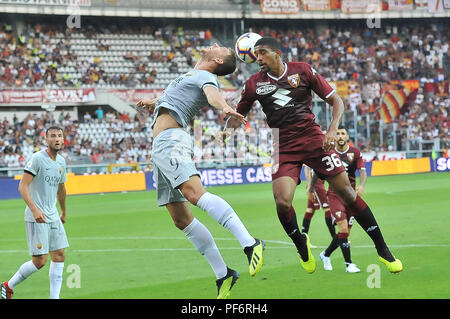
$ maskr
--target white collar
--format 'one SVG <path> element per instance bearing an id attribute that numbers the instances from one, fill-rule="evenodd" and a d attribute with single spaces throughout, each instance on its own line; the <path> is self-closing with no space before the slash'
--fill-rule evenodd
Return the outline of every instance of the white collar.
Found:
<path id="1" fill-rule="evenodd" d="M 276 81 L 278 81 L 282 78 L 283 78 L 287 71 L 287 64 L 285 63 L 283 63 L 285 67 L 284 71 L 280 77 L 276 78 L 272 76 L 268 73 L 267 74 L 270 78 Z"/>
<path id="2" fill-rule="evenodd" d="M 338 151 L 337 147 L 335 147 L 335 151 L 339 153 L 339 154 L 343 154 L 347 152 L 349 150 L 350 146 L 348 145 L 347 144 L 347 149 L 346 150 L 342 152 Z"/>

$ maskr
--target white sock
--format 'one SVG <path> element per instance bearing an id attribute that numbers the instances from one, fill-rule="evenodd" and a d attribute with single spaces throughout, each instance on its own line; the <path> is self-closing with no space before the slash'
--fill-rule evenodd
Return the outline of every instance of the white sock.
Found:
<path id="1" fill-rule="evenodd" d="M 21 265 L 19 269 L 8 282 L 8 285 L 13 291 L 16 286 L 27 278 L 32 274 L 38 270 L 32 261 L 31 260 Z"/>
<path id="2" fill-rule="evenodd" d="M 231 232 L 238 240 L 243 248 L 250 246 L 256 243 L 255 239 L 251 236 L 246 228 L 238 216 L 234 211 L 232 207 L 224 200 L 220 197 L 209 192 L 205 192 L 200 198 L 197 203 L 197 206 L 205 211 L 212 217 L 220 224 Z"/>
<path id="3" fill-rule="evenodd" d="M 55 262 L 51 261 L 49 272 L 50 284 L 50 299 L 59 299 L 63 278 L 63 276 L 64 262 Z"/>
<path id="4" fill-rule="evenodd" d="M 207 260 L 212 268 L 215 274 L 217 279 L 224 277 L 227 273 L 227 268 L 225 263 L 218 249 L 210 232 L 201 222 L 194 218 L 193 220 L 183 231 L 187 237 L 191 242 L 197 249 Z"/>

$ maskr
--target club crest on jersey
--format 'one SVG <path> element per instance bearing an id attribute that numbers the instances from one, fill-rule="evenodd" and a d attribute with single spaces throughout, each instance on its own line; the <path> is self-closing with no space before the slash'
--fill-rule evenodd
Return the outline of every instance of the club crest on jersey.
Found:
<path id="1" fill-rule="evenodd" d="M 288 82 L 292 87 L 297 88 L 300 84 L 300 78 L 299 74 L 294 74 L 287 77 Z"/>
<path id="2" fill-rule="evenodd" d="M 63 173 L 62 172 L 62 167 L 59 167 L 59 174 Z"/>
<path id="3" fill-rule="evenodd" d="M 352 162 L 354 158 L 354 153 L 347 153 L 347 158 L 349 162 Z"/>

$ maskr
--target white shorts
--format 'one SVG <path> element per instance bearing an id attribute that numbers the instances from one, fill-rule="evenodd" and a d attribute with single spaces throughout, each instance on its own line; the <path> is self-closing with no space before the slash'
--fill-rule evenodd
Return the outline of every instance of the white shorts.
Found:
<path id="1" fill-rule="evenodd" d="M 53 251 L 68 247 L 69 247 L 67 238 L 64 227 L 60 219 L 56 221 L 51 223 L 46 223 L 26 222 L 26 232 L 29 251 L 29 254 L 33 256 L 42 255 L 48 254 L 51 251 Z"/>
<path id="2" fill-rule="evenodd" d="M 158 205 L 163 206 L 169 203 L 174 202 L 187 201 L 177 187 L 188 180 L 191 176 L 196 175 L 201 176 L 197 170 L 193 161 L 193 150 L 191 137 L 184 129 L 178 128 L 171 128 L 159 133 L 153 141 L 152 148 L 152 164 L 153 172 L 158 194 Z"/>

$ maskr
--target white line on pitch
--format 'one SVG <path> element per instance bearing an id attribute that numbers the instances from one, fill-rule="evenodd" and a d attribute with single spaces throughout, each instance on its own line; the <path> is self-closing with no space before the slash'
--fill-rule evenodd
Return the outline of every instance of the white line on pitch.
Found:
<path id="1" fill-rule="evenodd" d="M 111 252 L 137 252 L 166 251 L 196 251 L 196 248 L 125 248 L 123 249 L 118 248 L 114 249 L 70 249 L 70 252 L 81 253 L 88 253 Z M 390 247 L 397 248 L 425 247 L 450 247 L 449 244 L 408 244 L 406 245 L 390 245 Z M 29 251 L 27 250 L 0 250 L 0 254 L 3 253 L 24 253 Z M 272 250 L 273 249 L 286 249 L 294 245 L 289 243 L 289 246 L 266 246 L 266 249 Z M 220 250 L 241 250 L 241 247 L 221 247 Z M 356 245 L 351 248 L 374 248 L 374 246 L 368 245 Z M 326 246 L 316 246 L 316 248 L 326 248 Z"/>

